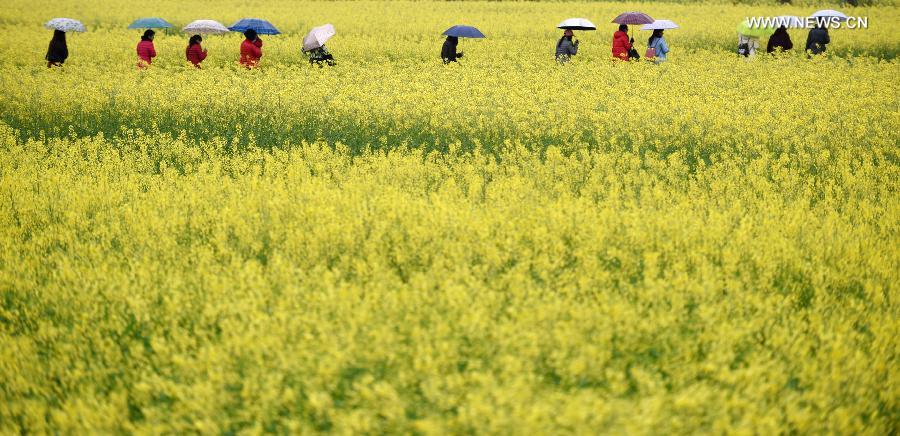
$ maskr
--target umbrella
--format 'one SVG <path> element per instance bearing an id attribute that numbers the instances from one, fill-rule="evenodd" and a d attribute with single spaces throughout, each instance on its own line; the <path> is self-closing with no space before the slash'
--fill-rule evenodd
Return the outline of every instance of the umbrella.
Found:
<path id="1" fill-rule="evenodd" d="M 655 20 L 646 14 L 640 12 L 636 12 L 626 12 L 619 15 L 612 21 L 612 23 L 621 24 L 651 24 Z"/>
<path id="2" fill-rule="evenodd" d="M 846 21 L 848 18 L 848 16 L 838 11 L 829 9 L 820 10 L 812 14 L 811 17 L 816 18 L 835 18 L 839 21 Z"/>
<path id="3" fill-rule="evenodd" d="M 325 25 L 313 28 L 303 40 L 303 51 L 309 51 L 320 47 L 332 37 L 335 36 L 336 32 L 332 24 L 326 24 Z"/>
<path id="4" fill-rule="evenodd" d="M 806 27 L 805 23 L 805 19 L 801 17 L 788 15 L 784 15 L 782 16 L 778 16 L 773 18 L 774 24 L 778 27 L 783 26 L 787 28 L 802 28 Z"/>
<path id="5" fill-rule="evenodd" d="M 487 38 L 484 34 L 474 27 L 470 26 L 462 25 L 455 25 L 443 32 L 442 35 L 448 36 L 468 38 Z"/>
<path id="6" fill-rule="evenodd" d="M 560 23 L 557 28 L 561 29 L 574 30 L 596 30 L 596 26 L 591 22 L 584 18 L 569 18 Z"/>
<path id="7" fill-rule="evenodd" d="M 640 30 L 654 30 L 661 29 L 665 30 L 670 29 L 676 29 L 680 27 L 671 20 L 656 20 L 652 23 L 643 25 Z"/>
<path id="8" fill-rule="evenodd" d="M 54 18 L 44 24 L 44 27 L 51 30 L 59 30 L 63 32 L 68 32 L 72 31 L 77 32 L 85 32 L 86 28 L 80 21 L 68 18 Z"/>
<path id="9" fill-rule="evenodd" d="M 230 30 L 218 21 L 203 19 L 201 20 L 196 20 L 183 27 L 182 31 L 186 33 L 201 34 L 222 34 L 226 33 Z"/>
<path id="10" fill-rule="evenodd" d="M 775 27 L 763 27 L 762 23 L 758 23 L 759 25 L 752 28 L 748 20 L 744 20 L 736 27 L 737 33 L 749 37 L 759 37 L 768 36 L 772 35 L 775 31 Z M 767 23 L 770 25 L 772 23 Z"/>
<path id="11" fill-rule="evenodd" d="M 141 29 L 158 28 L 162 28 L 167 29 L 172 27 L 172 25 L 163 19 L 159 18 L 142 18 L 136 20 L 128 26 L 128 29 Z"/>
<path id="12" fill-rule="evenodd" d="M 245 18 L 236 22 L 231 26 L 228 29 L 235 32 L 243 32 L 250 29 L 255 30 L 258 34 L 269 35 L 276 35 L 281 33 L 272 24 L 265 20 L 254 18 Z"/>

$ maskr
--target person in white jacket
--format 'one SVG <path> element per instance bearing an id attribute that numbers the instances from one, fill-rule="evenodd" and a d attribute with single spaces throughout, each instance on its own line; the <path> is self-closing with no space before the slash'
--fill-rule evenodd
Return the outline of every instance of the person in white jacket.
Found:
<path id="1" fill-rule="evenodd" d="M 759 38 L 757 37 L 747 36 L 742 34 L 738 34 L 738 42 L 739 54 L 740 54 L 746 57 L 755 57 L 756 53 L 760 47 Z M 747 45 L 746 49 L 746 53 L 741 52 L 745 43 Z"/>

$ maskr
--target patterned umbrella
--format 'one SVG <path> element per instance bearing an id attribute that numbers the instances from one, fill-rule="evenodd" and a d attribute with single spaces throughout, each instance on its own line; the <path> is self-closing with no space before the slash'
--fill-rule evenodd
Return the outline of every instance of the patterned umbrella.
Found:
<path id="1" fill-rule="evenodd" d="M 245 18 L 236 22 L 231 26 L 228 29 L 235 32 L 243 32 L 250 29 L 255 30 L 258 34 L 267 35 L 276 35 L 282 33 L 266 20 L 254 18 Z"/>
<path id="2" fill-rule="evenodd" d="M 167 29 L 172 27 L 172 25 L 163 19 L 159 18 L 142 18 L 136 20 L 128 26 L 128 29 L 141 29 L 158 28 L 162 28 Z"/>
<path id="3" fill-rule="evenodd" d="M 612 23 L 621 24 L 631 25 L 640 24 L 651 24 L 655 20 L 648 15 L 640 12 L 631 11 L 633 12 L 626 12 L 619 15 L 614 19 L 613 18 Z"/>
<path id="4" fill-rule="evenodd" d="M 229 29 L 219 22 L 212 20 L 203 19 L 201 20 L 195 20 L 182 28 L 182 32 L 194 34 L 223 34 L 229 32 Z"/>
<path id="5" fill-rule="evenodd" d="M 52 30 L 59 30 L 63 32 L 85 32 L 86 28 L 80 21 L 68 18 L 55 18 L 44 24 L 45 28 Z"/>
<path id="6" fill-rule="evenodd" d="M 487 38 L 484 34 L 476 28 L 471 26 L 463 25 L 455 25 L 443 32 L 442 35 L 448 36 L 468 38 Z"/>

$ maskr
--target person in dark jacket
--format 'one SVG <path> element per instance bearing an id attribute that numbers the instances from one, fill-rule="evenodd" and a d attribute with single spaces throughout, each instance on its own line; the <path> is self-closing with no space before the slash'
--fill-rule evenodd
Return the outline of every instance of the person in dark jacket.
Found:
<path id="1" fill-rule="evenodd" d="M 830 44 L 830 39 L 827 29 L 823 26 L 819 26 L 810 30 L 806 43 L 806 48 L 804 49 L 812 55 L 816 55 L 825 52 L 827 44 Z"/>
<path id="2" fill-rule="evenodd" d="M 207 51 L 201 47 L 202 38 L 201 35 L 193 35 L 189 40 L 189 44 L 186 50 L 186 59 L 197 68 L 201 68 L 200 64 L 207 56 Z"/>
<path id="3" fill-rule="evenodd" d="M 769 39 L 767 45 L 767 53 L 772 53 L 778 50 L 785 51 L 793 49 L 793 44 L 785 26 L 780 26 Z"/>
<path id="4" fill-rule="evenodd" d="M 456 51 L 458 44 L 458 37 L 448 36 L 445 41 L 442 48 L 441 53 L 441 57 L 445 65 L 451 62 L 457 62 L 457 58 L 458 59 L 463 57 L 463 52 L 458 52 Z"/>
<path id="5" fill-rule="evenodd" d="M 323 45 L 314 49 L 305 52 L 309 59 L 310 65 L 316 64 L 321 68 L 326 65 L 331 66 L 335 66 L 336 64 L 334 57 L 323 44 Z"/>
<path id="6" fill-rule="evenodd" d="M 571 56 L 576 56 L 579 44 L 579 40 L 573 40 L 574 34 L 572 30 L 567 29 L 556 45 L 556 49 L 555 54 L 557 62 L 563 64 L 569 61 Z"/>
<path id="7" fill-rule="evenodd" d="M 65 32 L 56 29 L 52 38 L 45 58 L 47 61 L 47 67 L 50 68 L 54 66 L 62 66 L 68 56 L 68 50 L 65 36 Z"/>

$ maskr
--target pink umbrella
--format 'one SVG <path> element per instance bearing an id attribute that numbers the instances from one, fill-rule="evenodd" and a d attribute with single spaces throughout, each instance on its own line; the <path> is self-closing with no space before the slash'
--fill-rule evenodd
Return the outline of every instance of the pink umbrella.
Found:
<path id="1" fill-rule="evenodd" d="M 627 24 L 631 25 L 642 24 L 652 24 L 655 20 L 646 14 L 639 12 L 633 11 L 631 12 L 626 12 L 619 15 L 612 21 L 612 23 L 621 24 Z"/>

